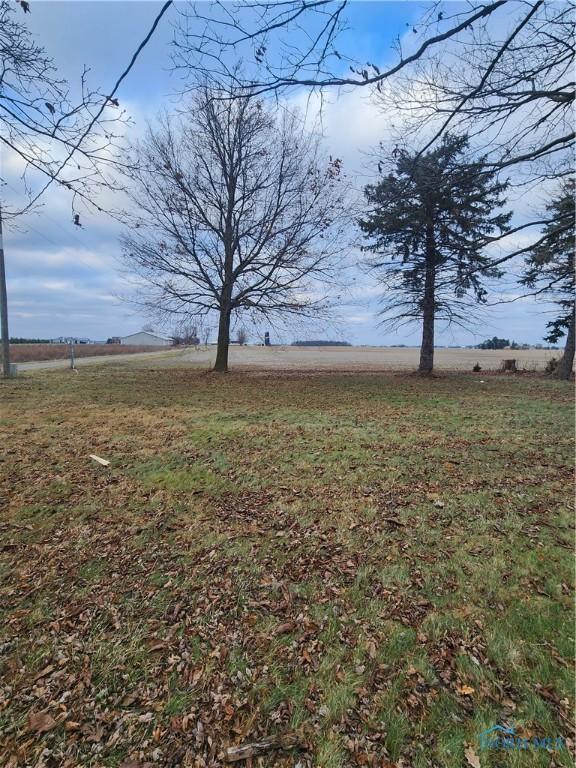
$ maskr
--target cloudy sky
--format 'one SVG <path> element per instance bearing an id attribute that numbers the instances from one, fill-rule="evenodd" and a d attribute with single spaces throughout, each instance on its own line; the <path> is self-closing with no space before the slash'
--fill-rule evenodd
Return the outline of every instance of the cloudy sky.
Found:
<path id="1" fill-rule="evenodd" d="M 69 198 L 64 190 L 50 189 L 41 209 L 22 218 L 5 233 L 11 335 L 28 337 L 85 336 L 96 339 L 131 333 L 141 328 L 148 320 L 122 298 L 129 290 L 119 260 L 119 224 L 104 214 L 83 217 L 83 228 L 73 226 Z M 90 81 L 108 93 L 150 26 L 162 3 L 121 0 L 112 2 L 35 0 L 25 22 L 54 60 L 60 73 L 74 84 L 84 65 L 90 67 Z M 394 118 L 375 105 L 365 91 L 329 93 L 322 107 L 322 122 L 326 152 L 342 159 L 349 183 L 358 190 L 373 177 L 374 169 L 367 151 L 392 134 Z M 178 8 L 171 9 L 120 90 L 119 99 L 133 119 L 132 135 L 137 135 L 160 109 L 174 109 L 180 102 L 181 78 L 170 69 L 170 45 Z M 344 43 L 364 60 L 384 65 L 394 59 L 393 39 L 405 36 L 422 13 L 423 3 L 401 2 L 355 2 L 350 5 Z M 418 344 L 419 331 L 384 332 L 378 325 L 378 287 L 365 274 L 357 273 L 354 288 L 336 313 L 338 318 L 325 332 L 358 344 Z M 542 341 L 549 308 L 526 299 L 490 307 L 476 332 L 438 327 L 437 344 L 471 344 L 494 334 L 532 343 Z M 6 204 L 17 205 L 24 200 L 20 165 L 4 151 L 1 156 L 3 185 L 1 193 Z M 543 201 L 537 195 L 515 201 L 519 217 L 539 208 Z M 498 288 L 500 297 L 515 298 L 514 282 L 512 278 Z M 307 104 L 305 93 L 291 93 L 290 100 L 297 105 Z M 283 340 L 288 341 L 304 333 L 286 329 Z M 314 101 L 307 108 L 315 115 Z"/>

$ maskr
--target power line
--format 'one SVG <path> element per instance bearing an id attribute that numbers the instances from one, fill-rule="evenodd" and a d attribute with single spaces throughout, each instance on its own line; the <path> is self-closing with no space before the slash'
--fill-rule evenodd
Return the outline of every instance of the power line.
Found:
<path id="1" fill-rule="evenodd" d="M 36 213 L 45 217 L 61 230 L 66 236 L 74 240 L 83 248 L 88 247 L 72 232 L 74 231 L 66 230 L 63 225 L 43 210 L 39 208 Z M 46 235 L 38 230 L 32 225 L 28 223 L 24 225 L 26 229 L 30 229 L 58 248 L 62 247 L 62 244 L 58 244 L 52 240 Z M 11 189 L 14 193 L 19 194 L 19 191 L 10 183 L 4 180 L 3 183 Z"/>

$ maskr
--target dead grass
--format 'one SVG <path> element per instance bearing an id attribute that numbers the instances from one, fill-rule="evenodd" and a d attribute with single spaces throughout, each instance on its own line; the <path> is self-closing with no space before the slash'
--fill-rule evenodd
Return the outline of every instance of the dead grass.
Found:
<path id="1" fill-rule="evenodd" d="M 10 349 L 11 362 L 16 363 L 34 361 L 38 361 L 68 359 L 70 352 L 69 345 L 65 344 L 11 344 Z M 115 355 L 159 351 L 167 351 L 168 347 L 159 347 L 112 344 L 75 344 L 74 349 L 75 357 L 80 358 L 107 355 Z"/>
<path id="2" fill-rule="evenodd" d="M 265 766 L 461 768 L 480 756 L 482 768 L 573 765 L 569 750 L 479 751 L 479 732 L 497 723 L 515 726 L 518 736 L 571 736 L 573 631 L 571 482 L 573 448 L 570 386 L 542 379 L 490 378 L 481 386 L 476 376 L 455 375 L 424 381 L 412 376 L 214 376 L 191 371 L 109 368 L 76 374 L 54 372 L 3 383 L 3 500 L 0 609 L 1 630 L 0 757 L 1 766 L 119 766 L 128 759 L 160 766 L 219 766 L 226 745 L 298 730 L 303 748 L 294 754 L 271 753 L 253 762 Z M 112 461 L 108 470 L 90 461 L 90 452 Z"/>

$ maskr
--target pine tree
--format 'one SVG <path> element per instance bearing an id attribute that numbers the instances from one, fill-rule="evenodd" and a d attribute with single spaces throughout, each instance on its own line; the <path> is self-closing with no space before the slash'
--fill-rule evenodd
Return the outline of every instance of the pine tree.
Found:
<path id="1" fill-rule="evenodd" d="M 419 371 L 427 375 L 433 371 L 435 320 L 440 319 L 464 325 L 470 320 L 472 305 L 485 301 L 487 292 L 481 279 L 501 275 L 484 253 L 486 242 L 495 231 L 506 231 L 511 214 L 498 211 L 504 203 L 503 194 L 508 184 L 499 181 L 482 160 L 470 161 L 467 157 L 469 142 L 466 136 L 447 135 L 435 150 L 422 154 L 396 150 L 393 160 L 393 171 L 376 184 L 367 186 L 364 191 L 371 210 L 359 223 L 370 244 L 363 249 L 375 255 L 368 260 L 368 267 L 377 272 L 383 288 L 382 313 L 392 327 L 422 321 L 422 338 Z"/>
<path id="2" fill-rule="evenodd" d="M 525 285 L 536 289 L 535 293 L 553 301 L 558 308 L 558 315 L 547 324 L 549 331 L 544 340 L 554 344 L 565 335 L 566 339 L 564 353 L 554 373 L 560 378 L 569 379 L 572 371 L 575 351 L 575 263 L 574 252 L 576 243 L 574 226 L 575 212 L 575 183 L 572 179 L 564 183 L 557 197 L 546 207 L 551 216 L 543 231 L 542 236 L 529 253 L 526 262 L 526 271 L 521 281 Z"/>

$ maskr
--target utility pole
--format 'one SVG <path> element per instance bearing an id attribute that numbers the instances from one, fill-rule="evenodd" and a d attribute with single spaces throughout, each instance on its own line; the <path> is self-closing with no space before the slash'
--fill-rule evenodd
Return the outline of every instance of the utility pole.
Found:
<path id="1" fill-rule="evenodd" d="M 0 204 L 0 315 L 1 335 L 2 357 L 3 376 L 7 378 L 11 376 L 9 337 L 7 296 L 5 266 L 2 227 L 2 209 Z"/>

